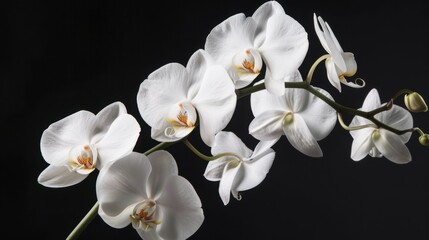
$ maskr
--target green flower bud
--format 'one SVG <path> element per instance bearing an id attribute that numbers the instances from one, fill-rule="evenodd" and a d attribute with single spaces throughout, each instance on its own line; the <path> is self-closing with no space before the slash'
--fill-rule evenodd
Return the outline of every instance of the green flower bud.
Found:
<path id="1" fill-rule="evenodd" d="M 416 92 L 414 92 L 410 94 L 406 94 L 404 97 L 404 102 L 408 110 L 412 112 L 426 112 L 428 109 L 428 107 L 425 102 L 421 95 Z"/>
<path id="2" fill-rule="evenodd" d="M 424 145 L 425 146 L 429 146 L 429 134 L 424 134 L 420 136 L 419 139 L 420 144 Z"/>

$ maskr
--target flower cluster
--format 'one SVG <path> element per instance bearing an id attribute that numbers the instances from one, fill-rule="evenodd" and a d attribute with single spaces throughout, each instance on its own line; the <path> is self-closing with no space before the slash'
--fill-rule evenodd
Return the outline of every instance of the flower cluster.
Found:
<path id="1" fill-rule="evenodd" d="M 197 155 L 208 162 L 204 175 L 208 181 L 219 181 L 219 194 L 222 202 L 227 206 L 231 195 L 237 200 L 241 199 L 240 192 L 252 189 L 263 181 L 269 172 L 275 158 L 274 145 L 278 143 L 283 135 L 296 150 L 310 157 L 323 157 L 323 152 L 318 143 L 329 135 L 338 121 L 345 130 L 349 131 L 353 139 L 350 158 L 357 161 L 367 157 L 384 157 L 395 163 L 406 163 L 412 160 L 406 144 L 415 130 L 420 134 L 419 142 L 428 147 L 428 135 L 414 125 L 411 112 L 427 112 L 426 103 L 418 93 L 407 90 L 400 91 L 386 103 L 382 104 L 377 89 L 371 89 L 360 109 L 354 109 L 338 104 L 326 90 L 310 85 L 317 64 L 325 61 L 328 82 L 340 92 L 342 84 L 353 88 L 364 88 L 365 82 L 361 79 L 347 81 L 357 73 L 357 64 L 352 52 L 344 52 L 329 24 L 314 13 L 314 30 L 327 53 L 316 60 L 305 80 L 298 70 L 307 53 L 309 44 L 306 31 L 296 20 L 286 14 L 282 6 L 276 1 L 269 1 L 261 5 L 250 17 L 240 13 L 232 16 L 215 26 L 207 36 L 204 49 L 197 49 L 185 65 L 178 63 L 169 63 L 155 70 L 141 83 L 137 96 L 138 109 L 144 122 L 151 127 L 151 137 L 161 143 L 145 153 L 140 153 L 133 151 L 140 133 L 139 123 L 120 102 L 112 103 L 96 114 L 86 111 L 80 111 L 51 124 L 43 133 L 41 139 L 41 154 L 49 165 L 38 177 L 39 184 L 54 188 L 71 186 L 82 181 L 96 169 L 100 170 L 96 184 L 97 210 L 100 217 L 109 225 L 115 228 L 122 228 L 131 224 L 142 239 L 187 239 L 197 231 L 204 221 L 204 214 L 199 196 L 189 181 L 179 175 L 176 160 L 165 148 L 171 144 L 182 142 Z M 224 131 L 234 114 L 237 100 L 250 94 L 251 109 L 254 117 L 248 128 L 250 135 L 259 141 L 253 151 L 233 132 Z M 186 137 L 197 128 L 202 141 L 211 149 L 211 156 L 207 156 L 198 151 Z M 405 93 L 404 108 L 393 103 L 396 98 Z M 350 124 L 345 124 L 341 114 L 350 114 L 354 116 Z M 264 75 L 260 80 L 256 79 L 263 71 Z"/>

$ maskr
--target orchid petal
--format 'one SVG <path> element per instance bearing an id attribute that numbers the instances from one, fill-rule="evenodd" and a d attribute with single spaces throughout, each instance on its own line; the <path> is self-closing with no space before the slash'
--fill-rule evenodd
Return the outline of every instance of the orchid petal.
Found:
<path id="1" fill-rule="evenodd" d="M 163 150 L 159 150 L 152 153 L 147 156 L 152 167 L 151 173 L 147 183 L 148 187 L 147 191 L 148 195 L 151 199 L 157 199 L 163 191 L 167 181 L 170 176 L 178 175 L 178 169 L 177 164 L 173 156 L 168 152 Z"/>
<path id="2" fill-rule="evenodd" d="M 380 98 L 378 92 L 374 87 L 368 94 L 365 99 L 361 109 L 363 111 L 371 111 L 381 106 L 381 103 Z"/>
<path id="3" fill-rule="evenodd" d="M 203 79 L 206 69 L 210 66 L 214 64 L 212 59 L 210 55 L 205 51 L 201 49 L 199 49 L 193 54 L 192 55 L 188 61 L 186 68 L 189 74 L 189 77 L 193 83 L 189 88 L 187 91 L 188 91 L 187 98 L 190 99 L 194 98 L 196 96 L 201 85 L 201 80 Z"/>
<path id="4" fill-rule="evenodd" d="M 146 123 L 150 126 L 159 129 L 165 120 L 166 117 L 172 106 L 187 99 L 187 91 L 192 85 L 185 67 L 177 63 L 171 63 L 161 67 L 149 75 L 148 79 L 144 80 L 140 85 L 137 97 L 137 103 L 140 114 Z"/>
<path id="5" fill-rule="evenodd" d="M 330 54 L 335 64 L 342 72 L 346 72 L 347 68 L 343 58 L 341 54 L 342 52 L 335 44 L 332 36 L 333 36 L 332 32 L 327 28 L 326 23 L 319 15 L 318 19 L 323 31 L 324 36 L 326 43 L 327 46 L 330 50 L 329 54 Z"/>
<path id="6" fill-rule="evenodd" d="M 297 105 L 293 108 L 299 108 L 303 110 L 301 111 L 295 110 L 305 121 L 310 131 L 313 136 L 317 141 L 321 140 L 327 136 L 332 131 L 336 124 L 337 118 L 337 114 L 335 110 L 325 102 L 320 99 L 314 95 L 304 90 L 298 89 L 293 93 L 301 92 L 307 100 L 298 97 L 294 102 Z M 319 88 L 313 87 L 318 91 L 330 99 L 333 100 L 332 96 L 326 91 Z M 301 107 L 297 106 L 302 103 Z"/>
<path id="7" fill-rule="evenodd" d="M 251 108 L 252 112 L 254 116 L 257 116 L 261 114 L 266 111 L 271 110 L 285 111 L 285 110 L 289 111 L 291 110 L 287 105 L 284 100 L 284 98 L 271 94 L 267 91 L 266 90 L 262 90 L 251 94 L 250 98 Z M 259 81 L 254 85 L 263 84 L 265 83 L 263 81 Z"/>
<path id="8" fill-rule="evenodd" d="M 225 206 L 226 205 L 228 204 L 230 199 L 231 191 L 234 181 L 236 175 L 241 166 L 241 162 L 238 166 L 234 164 L 236 163 L 230 161 L 230 163 L 229 164 L 225 166 L 223 174 L 219 184 L 219 194 Z"/>
<path id="9" fill-rule="evenodd" d="M 254 36 L 256 28 L 256 24 L 252 18 L 247 18 L 244 14 L 240 13 L 232 16 L 227 19 L 212 29 L 206 39 L 205 49 L 214 59 L 218 63 L 222 64 L 227 70 L 231 66 L 233 57 L 236 53 L 253 47 Z"/>
<path id="10" fill-rule="evenodd" d="M 199 115 L 200 125 L 200 131 L 202 140 L 209 146 L 212 144 L 215 134 L 224 129 L 231 119 L 235 109 L 237 97 L 235 93 L 235 88 L 226 71 L 220 66 L 208 67 L 200 89 L 197 95 L 192 101 L 192 103 L 197 110 Z"/>
<path id="11" fill-rule="evenodd" d="M 287 15 L 278 14 L 269 18 L 267 23 L 266 36 L 264 43 L 259 49 L 264 60 L 268 71 L 270 72 L 269 77 L 274 80 L 279 81 L 288 75 L 294 74 L 301 64 L 308 50 L 308 43 L 307 34 L 302 26 L 294 19 Z M 266 89 L 270 91 L 274 91 L 277 89 Z"/>
<path id="12" fill-rule="evenodd" d="M 380 129 L 378 137 L 372 137 L 374 144 L 377 148 L 383 155 L 385 157 L 391 161 L 398 164 L 404 164 L 410 162 L 412 157 L 408 149 L 405 145 L 400 137 L 396 134 L 384 129 Z"/>
<path id="13" fill-rule="evenodd" d="M 100 205 L 98 209 L 98 214 L 103 220 L 105 222 L 110 226 L 118 229 L 123 228 L 127 226 L 131 223 L 130 218 L 130 217 L 133 213 L 133 211 L 138 202 L 134 203 L 134 204 L 127 206 L 124 210 L 117 214 L 113 216 L 109 215 L 103 210 L 103 206 Z"/>
<path id="14" fill-rule="evenodd" d="M 95 117 L 92 132 L 89 133 L 93 140 L 92 140 L 94 143 L 94 139 L 103 136 L 108 130 L 110 126 L 115 119 L 121 115 L 128 113 L 124 104 L 120 102 L 115 102 L 111 104 L 102 109 Z"/>
<path id="15" fill-rule="evenodd" d="M 293 122 L 289 123 L 283 124 L 283 130 L 287 138 L 293 147 L 305 154 L 311 157 L 322 157 L 323 155 L 318 143 L 311 133 L 306 123 L 302 117 L 298 114 L 293 114 Z"/>
<path id="16" fill-rule="evenodd" d="M 282 122 L 285 112 L 276 110 L 269 110 L 255 117 L 252 121 L 249 126 L 249 133 L 254 137 L 259 140 L 273 140 L 278 138 L 283 135 Z"/>
<path id="17" fill-rule="evenodd" d="M 413 127 L 413 119 L 411 113 L 405 109 L 399 106 L 395 105 L 393 105 L 391 109 L 387 111 L 380 114 L 380 115 L 383 114 L 383 122 L 394 128 L 401 130 L 410 129 Z M 401 135 L 398 135 L 404 143 L 408 142 L 410 138 L 412 133 L 408 132 Z"/>
<path id="18" fill-rule="evenodd" d="M 285 14 L 285 12 L 283 8 L 278 2 L 274 1 L 268 1 L 260 6 L 254 13 L 252 17 L 255 21 L 256 22 L 258 27 L 257 27 L 255 36 L 255 47 L 259 47 L 263 44 L 266 35 L 265 32 L 268 19 L 274 15 L 279 14 Z"/>
<path id="19" fill-rule="evenodd" d="M 313 16 L 313 20 L 315 31 L 319 39 L 322 46 L 325 50 L 327 52 L 330 54 L 331 51 L 330 50 L 328 47 L 323 31 L 320 28 L 318 20 L 316 15 L 314 12 Z"/>
<path id="20" fill-rule="evenodd" d="M 77 145 L 86 144 L 90 142 L 90 138 L 89 133 L 93 126 L 93 122 L 94 114 L 87 111 L 79 111 L 52 124 L 43 132 L 40 145 L 42 155 L 46 162 L 54 165 L 61 166 L 67 164 L 69 151 L 73 147 Z"/>
<path id="21" fill-rule="evenodd" d="M 132 152 L 124 157 L 105 166 L 99 173 L 96 184 L 96 192 L 98 201 L 107 218 L 123 218 L 127 217 L 129 222 L 129 214 L 124 216 L 124 211 L 129 211 L 131 205 L 135 206 L 138 203 L 144 199 L 148 199 L 146 186 L 148 181 L 149 175 L 152 169 L 149 161 L 147 157 L 140 153 Z"/>
<path id="22" fill-rule="evenodd" d="M 350 133 L 354 133 L 352 135 L 354 139 L 352 143 L 351 153 L 351 157 L 354 161 L 358 161 L 362 159 L 368 155 L 371 149 L 374 145 L 371 140 L 371 136 L 374 130 L 374 128 L 367 128 L 363 129 L 354 131 L 350 131 Z"/>
<path id="23" fill-rule="evenodd" d="M 125 114 L 118 117 L 112 124 L 108 131 L 102 139 L 96 145 L 98 151 L 99 157 L 99 163 L 97 164 L 97 168 L 100 169 L 105 165 L 110 162 L 115 160 L 131 152 L 135 145 L 139 136 L 140 131 L 140 127 L 136 119 L 132 116 L 128 114 Z"/>
<path id="24" fill-rule="evenodd" d="M 71 186 L 81 182 L 89 175 L 85 174 L 80 174 L 75 171 L 70 171 L 67 166 L 58 166 L 50 165 L 39 175 L 38 180 L 39 184 L 48 187 L 55 188 L 59 188 Z"/>
<path id="25" fill-rule="evenodd" d="M 222 157 L 220 158 L 215 160 L 209 161 L 209 162 L 204 173 L 204 176 L 207 180 L 212 181 L 219 181 L 222 177 L 223 171 L 226 165 L 231 161 L 231 157 Z"/>
<path id="26" fill-rule="evenodd" d="M 338 74 L 337 69 L 334 62 L 333 62 L 332 58 L 328 58 L 325 60 L 325 64 L 327 72 L 327 76 L 330 83 L 340 92 L 341 92 L 341 83 Z"/>
<path id="27" fill-rule="evenodd" d="M 187 239 L 197 231 L 201 225 L 204 219 L 204 216 L 200 199 L 192 185 L 184 178 L 180 176 L 170 176 L 165 183 L 164 190 L 158 199 L 156 200 L 162 210 L 161 219 L 162 222 L 157 229 L 159 236 L 163 239 Z"/>
<path id="28" fill-rule="evenodd" d="M 251 161 L 246 161 L 243 163 L 241 168 L 235 179 L 234 190 L 239 191 L 244 191 L 253 188 L 258 185 L 264 180 L 272 165 L 275 157 L 275 153 L 271 148 L 265 155 L 258 159 L 254 159 Z"/>
<path id="29" fill-rule="evenodd" d="M 252 155 L 252 150 L 251 150 L 243 143 L 241 139 L 237 137 L 234 133 L 222 131 L 217 134 L 216 134 L 213 145 L 211 149 L 212 156 L 213 155 L 215 155 L 227 152 L 231 152 L 244 157 L 248 157 Z"/>
<path id="30" fill-rule="evenodd" d="M 249 161 L 252 161 L 252 159 L 258 158 L 263 155 L 268 151 L 269 151 L 273 150 L 270 148 L 275 144 L 276 144 L 279 139 L 280 138 L 275 139 L 266 141 L 260 141 L 256 146 L 252 155 L 249 159 Z"/>

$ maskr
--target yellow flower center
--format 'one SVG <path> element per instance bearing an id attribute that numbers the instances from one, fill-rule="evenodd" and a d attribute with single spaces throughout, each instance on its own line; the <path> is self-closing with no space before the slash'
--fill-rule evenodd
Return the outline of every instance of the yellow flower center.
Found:
<path id="1" fill-rule="evenodd" d="M 149 231 L 153 229 L 162 222 L 157 219 L 155 219 L 156 207 L 157 206 L 155 201 L 148 199 L 137 204 L 134 208 L 133 212 L 130 216 L 131 221 L 134 228 L 139 229 L 141 229 L 145 231 Z"/>
<path id="2" fill-rule="evenodd" d="M 69 158 L 70 158 L 69 162 L 68 167 L 70 171 L 75 171 L 82 174 L 88 174 L 94 170 L 96 165 L 97 155 L 96 150 L 91 147 L 88 145 L 84 145 L 83 147 L 81 146 L 76 147 L 71 150 L 69 154 Z"/>

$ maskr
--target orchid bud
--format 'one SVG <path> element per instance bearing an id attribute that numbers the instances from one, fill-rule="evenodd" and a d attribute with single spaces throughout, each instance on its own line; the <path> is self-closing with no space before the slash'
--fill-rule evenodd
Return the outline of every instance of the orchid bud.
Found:
<path id="1" fill-rule="evenodd" d="M 424 134 L 420 136 L 419 139 L 420 144 L 424 145 L 425 146 L 429 146 L 429 134 Z"/>
<path id="2" fill-rule="evenodd" d="M 411 94 L 406 94 L 404 97 L 404 102 L 408 110 L 409 110 L 412 112 L 426 112 L 428 109 L 428 107 L 425 102 L 421 95 L 416 92 L 412 92 Z"/>

